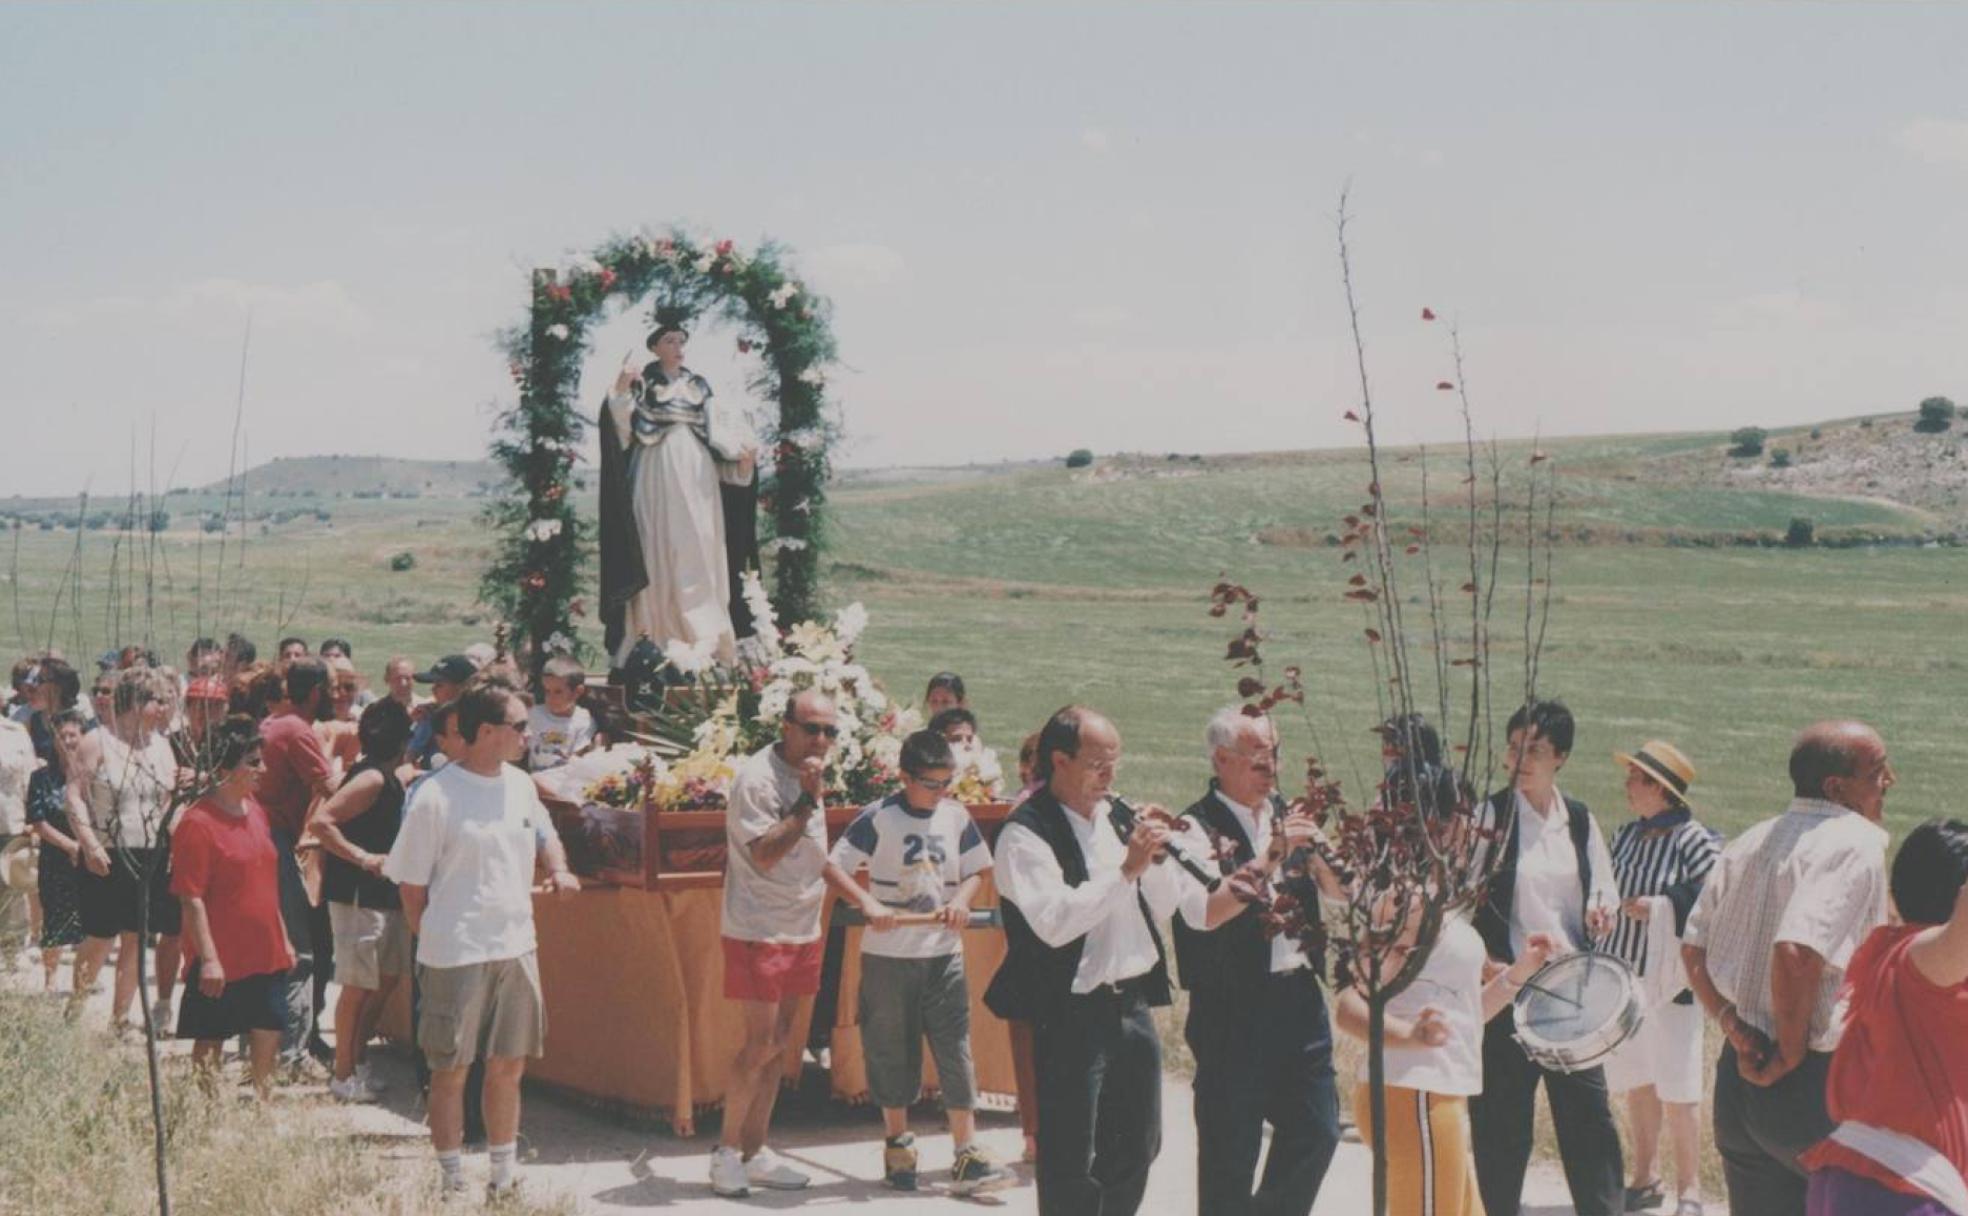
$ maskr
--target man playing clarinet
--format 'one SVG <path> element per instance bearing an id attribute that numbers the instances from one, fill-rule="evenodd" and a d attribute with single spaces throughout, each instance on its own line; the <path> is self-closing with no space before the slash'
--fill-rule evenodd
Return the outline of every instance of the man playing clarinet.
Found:
<path id="1" fill-rule="evenodd" d="M 1316 971 L 1291 935 L 1266 936 L 1257 912 L 1243 907 L 1213 930 L 1185 906 L 1173 926 L 1180 981 L 1191 996 L 1184 1036 L 1195 1057 L 1194 1110 L 1197 1131 L 1199 1216 L 1308 1216 L 1340 1137 L 1329 1016 Z M 1256 862 L 1274 868 L 1290 845 L 1318 831 L 1309 817 L 1287 818 L 1276 792 L 1278 741 L 1273 721 L 1233 705 L 1216 712 L 1207 726 L 1206 744 L 1214 774 L 1208 793 L 1184 812 L 1184 819 L 1200 827 L 1226 874 Z M 1265 1123 L 1272 1126 L 1272 1140 L 1261 1176 L 1257 1169 Z M 1337 884 L 1321 861 L 1312 865 L 1322 884 Z"/>
<path id="2" fill-rule="evenodd" d="M 1189 903 L 1203 923 L 1218 923 L 1242 908 L 1227 882 L 1211 893 L 1195 877 L 1164 861 L 1171 841 L 1167 814 L 1152 806 L 1136 814 L 1110 794 L 1122 743 L 1113 723 L 1092 709 L 1071 705 L 1056 712 L 1041 731 L 1034 769 L 1041 787 L 1011 814 L 998 840 L 996 862 L 1008 951 L 986 999 L 994 1013 L 1033 1022 L 1039 1105 L 1037 1184 L 1041 1216 L 1131 1216 L 1139 1209 L 1160 1143 L 1161 1050 L 1150 1010 L 1171 999 L 1164 950 L 1156 924 Z"/>

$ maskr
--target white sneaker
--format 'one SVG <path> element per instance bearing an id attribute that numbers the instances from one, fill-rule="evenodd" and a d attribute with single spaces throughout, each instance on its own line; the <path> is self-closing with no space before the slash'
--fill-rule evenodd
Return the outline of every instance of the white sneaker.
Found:
<path id="1" fill-rule="evenodd" d="M 330 1080 L 329 1089 L 331 1097 L 338 1101 L 348 1103 L 360 1103 L 373 1102 L 378 1096 L 377 1092 L 369 1087 L 360 1074 L 353 1074 L 347 1078 Z"/>
<path id="2" fill-rule="evenodd" d="M 747 1167 L 737 1150 L 719 1145 L 713 1151 L 710 1161 L 710 1177 L 712 1189 L 716 1195 L 727 1197 L 747 1197 L 750 1192 Z"/>
<path id="3" fill-rule="evenodd" d="M 749 1161 L 744 1162 L 744 1168 L 747 1179 L 753 1185 L 771 1189 L 786 1190 L 796 1190 L 806 1188 L 811 1182 L 810 1176 L 793 1168 L 769 1147 L 762 1146 Z"/>

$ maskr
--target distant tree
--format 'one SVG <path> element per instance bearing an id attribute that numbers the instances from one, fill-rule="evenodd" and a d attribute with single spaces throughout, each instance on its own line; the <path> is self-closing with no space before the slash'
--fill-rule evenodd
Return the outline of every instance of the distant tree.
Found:
<path id="1" fill-rule="evenodd" d="M 1870 429 L 1874 426 L 1874 421 L 1871 417 L 1861 418 L 1858 425 L 1863 429 Z"/>
<path id="2" fill-rule="evenodd" d="M 1789 523 L 1784 542 L 1787 547 L 1795 548 L 1808 547 L 1814 543 L 1814 521 L 1805 517 L 1793 517 Z"/>
<path id="3" fill-rule="evenodd" d="M 1094 454 L 1090 449 L 1080 448 L 1073 451 L 1065 459 L 1066 468 L 1078 468 L 1092 465 L 1094 458 Z"/>
<path id="4" fill-rule="evenodd" d="M 1948 430 L 1957 411 L 1955 404 L 1948 397 L 1934 396 L 1923 400 L 1919 406 L 1919 419 L 1914 425 L 1915 430 L 1924 433 L 1941 433 Z"/>
<path id="5" fill-rule="evenodd" d="M 1790 467 L 1792 462 L 1791 454 L 1788 449 L 1778 448 L 1772 450 L 1769 461 L 1770 467 L 1777 469 L 1785 469 Z"/>
<path id="6" fill-rule="evenodd" d="M 1823 435 L 1822 428 L 1813 427 L 1808 436 L 1814 441 L 1822 439 Z"/>
<path id="7" fill-rule="evenodd" d="M 1762 454 L 1768 435 L 1765 429 L 1757 427 L 1743 427 L 1732 432 L 1730 438 L 1732 445 L 1728 454 L 1733 457 L 1742 458 L 1752 458 Z"/>
<path id="8" fill-rule="evenodd" d="M 151 512 L 149 522 L 149 532 L 154 533 L 162 533 L 168 529 L 171 517 L 168 511 L 156 509 Z"/>
<path id="9" fill-rule="evenodd" d="M 392 556 L 389 560 L 389 567 L 392 572 L 405 572 L 414 569 L 416 565 L 415 555 L 408 551 L 400 551 Z"/>

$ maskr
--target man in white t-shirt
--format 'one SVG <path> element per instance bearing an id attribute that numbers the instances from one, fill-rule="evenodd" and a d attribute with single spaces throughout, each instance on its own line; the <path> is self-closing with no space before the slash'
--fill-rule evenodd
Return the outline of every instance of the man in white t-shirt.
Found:
<path id="1" fill-rule="evenodd" d="M 399 885 L 404 913 L 417 939 L 417 977 L 423 998 L 417 1038 L 431 1068 L 429 1122 L 447 1196 L 461 1194 L 465 1083 L 470 1066 L 483 1050 L 485 1069 L 483 1112 L 491 1161 L 490 1199 L 502 1197 L 516 1185 L 512 1177 L 525 1060 L 544 1053 L 545 1014 L 535 954 L 532 896 L 536 862 L 548 870 L 547 889 L 568 894 L 580 889 L 530 779 L 512 765 L 523 754 L 527 706 L 504 687 L 480 686 L 463 693 L 454 711 L 463 750 L 457 761 L 416 784 L 382 874 Z"/>
<path id="2" fill-rule="evenodd" d="M 556 655 L 544 664 L 540 681 L 545 700 L 530 710 L 527 732 L 528 767 L 535 774 L 563 765 L 593 742 L 596 730 L 592 714 L 579 702 L 586 678 L 583 666 L 570 656 Z"/>
<path id="3" fill-rule="evenodd" d="M 981 834 L 963 805 L 945 795 L 956 777 L 954 750 L 940 733 L 924 729 L 905 738 L 900 751 L 901 790 L 868 806 L 848 827 L 833 849 L 832 860 L 848 876 L 866 866 L 873 895 L 894 913 L 937 918 L 933 922 L 864 933 L 860 942 L 862 967 L 858 1019 L 872 1096 L 882 1112 L 887 1140 L 884 1153 L 884 1180 L 895 1189 L 916 1190 L 917 1157 L 907 1123 L 908 1109 L 920 1095 L 923 1038 L 930 1040 L 953 1140 L 952 1193 L 967 1194 L 1004 1187 L 1015 1179 L 974 1142 L 975 1077 L 969 1038 L 969 994 L 960 933 L 969 923 L 971 901 L 993 863 Z"/>
<path id="4" fill-rule="evenodd" d="M 764 1145 L 779 1087 L 782 1055 L 792 1038 L 802 999 L 817 993 L 824 945 L 820 912 L 828 884 L 859 904 L 872 923 L 892 926 L 892 913 L 843 874 L 828 858 L 824 805 L 826 761 L 839 732 L 835 705 L 822 692 L 808 689 L 789 700 L 777 742 L 747 758 L 733 780 L 726 809 L 727 859 L 721 918 L 725 998 L 737 1003 L 746 1034 L 726 1089 L 722 1137 L 711 1158 L 711 1184 L 718 1195 L 746 1196 L 752 1186 L 799 1190 L 811 1181 Z"/>

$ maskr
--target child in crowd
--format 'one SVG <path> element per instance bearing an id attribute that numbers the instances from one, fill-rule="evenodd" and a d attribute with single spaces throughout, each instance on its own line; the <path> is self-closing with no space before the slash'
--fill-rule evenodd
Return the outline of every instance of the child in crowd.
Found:
<path id="1" fill-rule="evenodd" d="M 848 876 L 866 866 L 873 896 L 897 915 L 931 914 L 933 921 L 896 926 L 876 920 L 862 936 L 859 1022 L 872 1096 L 882 1110 L 885 1131 L 884 1172 L 886 1184 L 901 1190 L 917 1189 L 917 1154 L 907 1124 L 908 1108 L 918 1097 L 922 1075 L 922 1041 L 926 1034 L 935 1060 L 955 1149 L 951 1192 L 969 1195 L 1010 1185 L 1014 1175 L 993 1161 L 974 1140 L 975 1078 L 969 1040 L 969 999 L 960 933 L 969 921 L 970 903 L 991 865 L 990 853 L 965 808 L 945 795 L 956 774 L 951 748 L 941 735 L 926 730 L 910 734 L 901 748 L 902 790 L 870 805 L 851 823 L 833 850 L 833 861 Z"/>
<path id="2" fill-rule="evenodd" d="M 556 655 L 544 664 L 541 681 L 544 701 L 530 709 L 527 731 L 529 768 L 536 773 L 562 765 L 595 742 L 596 726 L 590 711 L 579 702 L 586 682 L 586 673 L 579 661 L 567 655 Z"/>
<path id="3" fill-rule="evenodd" d="M 1462 916 L 1448 915 L 1415 981 L 1389 1001 L 1384 1020 L 1389 1213 L 1393 1216 L 1476 1216 L 1483 1212 L 1471 1144 L 1467 1098 L 1483 1090 L 1483 1029 L 1559 945 L 1549 934 L 1531 932 L 1517 961 L 1508 967 L 1490 965 L 1480 935 Z M 1364 1042 L 1368 1035 L 1369 1008 L 1360 988 L 1350 986 L 1339 993 L 1334 1008 L 1337 1027 Z M 1371 1148 L 1370 1098 L 1364 1056 L 1351 1110 Z M 1390 954 L 1389 967 L 1403 966 L 1400 951 L 1412 948 L 1418 916 L 1407 917 L 1406 943 Z"/>
<path id="4" fill-rule="evenodd" d="M 939 711 L 928 723 L 928 729 L 943 738 L 951 747 L 955 769 L 960 780 L 967 776 L 973 777 L 986 795 L 995 799 L 1001 791 L 1003 777 L 1001 765 L 994 750 L 984 745 L 979 737 L 978 722 L 974 713 L 966 707 L 956 706 Z"/>

